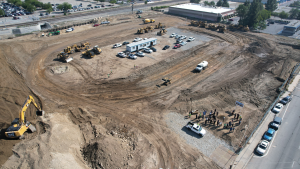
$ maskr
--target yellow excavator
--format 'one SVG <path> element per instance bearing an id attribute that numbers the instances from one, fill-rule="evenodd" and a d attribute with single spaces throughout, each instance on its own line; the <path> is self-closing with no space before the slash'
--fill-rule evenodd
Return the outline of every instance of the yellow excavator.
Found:
<path id="1" fill-rule="evenodd" d="M 16 138 L 23 139 L 24 137 L 24 133 L 29 130 L 29 131 L 33 132 L 32 133 L 36 131 L 36 129 L 30 122 L 26 120 L 25 113 L 27 109 L 30 105 L 30 103 L 34 103 L 33 104 L 38 110 L 36 113 L 37 116 L 42 116 L 44 115 L 44 111 L 38 106 L 32 96 L 29 95 L 22 107 L 22 109 L 20 113 L 19 114 L 19 118 L 15 118 L 12 122 L 10 127 L 8 127 L 5 133 L 6 137 L 9 138 Z"/>

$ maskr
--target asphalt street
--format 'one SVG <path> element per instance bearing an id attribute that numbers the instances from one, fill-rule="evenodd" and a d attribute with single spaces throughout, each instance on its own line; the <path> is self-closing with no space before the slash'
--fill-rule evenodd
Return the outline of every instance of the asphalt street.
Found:
<path id="1" fill-rule="evenodd" d="M 282 117 L 283 119 L 282 123 L 274 138 L 272 143 L 269 147 L 269 151 L 267 152 L 265 156 L 257 156 L 254 152 L 254 155 L 248 164 L 246 168 L 251 169 L 261 169 L 259 168 L 268 169 L 287 169 L 291 168 L 298 169 L 300 168 L 300 116 L 299 112 L 300 110 L 300 83 L 298 83 L 297 86 L 292 94 L 292 101 L 284 107 L 281 111 L 277 116 Z"/>

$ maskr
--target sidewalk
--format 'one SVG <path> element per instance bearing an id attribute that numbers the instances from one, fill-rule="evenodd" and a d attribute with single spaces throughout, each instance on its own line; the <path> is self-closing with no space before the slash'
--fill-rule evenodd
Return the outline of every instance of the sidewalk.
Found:
<path id="1" fill-rule="evenodd" d="M 273 121 L 275 114 L 269 112 L 265 119 L 249 141 L 245 148 L 243 149 L 235 160 L 235 161 L 232 167 L 234 169 L 245 169 L 248 163 L 251 159 L 253 155 L 253 153 L 256 147 L 261 140 L 262 136 L 264 133 L 268 128 L 268 124 L 272 121 Z M 288 86 L 288 90 L 282 95 L 280 99 L 281 99 L 287 96 L 294 91 L 300 79 L 300 74 L 298 73 L 295 77 L 291 84 Z"/>

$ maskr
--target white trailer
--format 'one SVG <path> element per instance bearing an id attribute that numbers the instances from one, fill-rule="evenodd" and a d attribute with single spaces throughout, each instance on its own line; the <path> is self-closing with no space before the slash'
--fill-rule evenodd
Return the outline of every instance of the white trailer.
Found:
<path id="1" fill-rule="evenodd" d="M 197 72 L 201 72 L 202 70 L 206 70 L 204 69 L 208 66 L 208 62 L 206 61 L 202 61 L 204 62 L 199 63 L 195 69 Z"/>

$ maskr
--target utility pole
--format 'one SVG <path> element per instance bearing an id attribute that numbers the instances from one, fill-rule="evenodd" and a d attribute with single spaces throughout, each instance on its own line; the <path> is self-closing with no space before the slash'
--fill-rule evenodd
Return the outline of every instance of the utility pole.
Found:
<path id="1" fill-rule="evenodd" d="M 131 2 L 132 6 L 132 13 L 133 15 L 133 11 L 134 1 Z"/>

